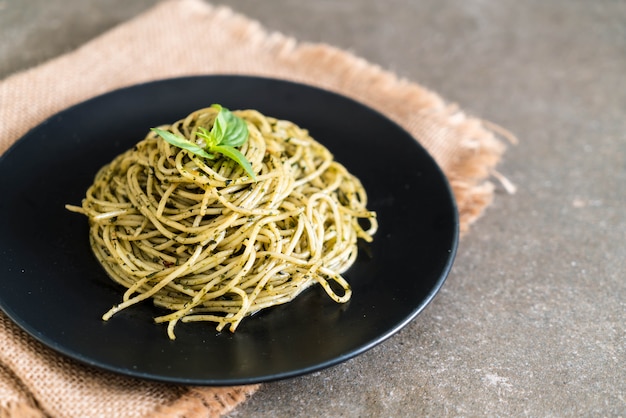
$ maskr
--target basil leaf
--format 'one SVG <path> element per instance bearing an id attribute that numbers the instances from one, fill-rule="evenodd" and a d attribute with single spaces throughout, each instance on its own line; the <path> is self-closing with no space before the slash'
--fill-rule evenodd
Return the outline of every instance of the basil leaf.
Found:
<path id="1" fill-rule="evenodd" d="M 170 144 L 181 148 L 201 157 L 209 159 L 215 159 L 214 153 L 219 153 L 226 157 L 231 159 L 241 166 L 252 179 L 256 180 L 254 172 L 250 163 L 246 158 L 236 147 L 243 145 L 248 140 L 249 134 L 247 123 L 243 119 L 238 117 L 227 109 L 218 104 L 213 104 L 212 107 L 218 110 L 216 117 L 210 130 L 199 126 L 195 133 L 197 138 L 201 138 L 204 142 L 205 146 L 203 147 L 183 137 L 176 135 L 171 132 L 155 128 L 151 128 L 155 132 Z"/>
<path id="2" fill-rule="evenodd" d="M 212 148 L 212 152 L 217 152 L 233 160 L 237 163 L 244 168 L 244 169 L 253 180 L 256 180 L 256 177 L 251 165 L 244 155 L 238 150 L 230 146 L 219 145 Z"/>
<path id="3" fill-rule="evenodd" d="M 218 113 L 215 119 L 212 127 L 210 132 L 215 140 L 215 144 L 211 145 L 219 145 L 227 137 L 228 133 L 228 129 L 230 121 L 227 119 L 227 114 L 233 115 L 229 111 L 218 104 L 213 104 L 211 107 L 218 109 Z"/>
<path id="4" fill-rule="evenodd" d="M 218 141 L 210 131 L 203 127 L 198 127 L 198 129 L 196 132 L 196 136 L 203 139 L 205 143 L 205 147 L 208 149 L 212 148 L 214 146 L 218 145 Z"/>
<path id="5" fill-rule="evenodd" d="M 183 137 L 176 135 L 171 132 L 167 131 L 157 128 L 150 129 L 163 138 L 167 142 L 175 146 L 186 150 L 192 153 L 205 158 L 210 159 L 214 159 L 214 155 L 210 154 L 201 147 L 189 141 Z"/>
<path id="6" fill-rule="evenodd" d="M 244 144 L 248 138 L 248 130 L 247 123 L 242 119 L 236 116 L 226 108 L 220 107 L 220 111 L 216 119 L 216 123 L 222 117 L 225 124 L 225 128 L 224 135 L 218 143 L 218 145 L 224 145 L 234 147 L 240 146 Z"/>

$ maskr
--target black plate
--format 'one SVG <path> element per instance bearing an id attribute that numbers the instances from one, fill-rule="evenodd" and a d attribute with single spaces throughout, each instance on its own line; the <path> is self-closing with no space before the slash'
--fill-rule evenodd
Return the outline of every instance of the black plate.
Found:
<path id="1" fill-rule="evenodd" d="M 432 158 L 410 135 L 382 115 L 348 98 L 317 88 L 280 80 L 237 76 L 205 76 L 164 80 L 123 89 L 95 98 L 61 112 L 32 130 L 0 158 L 0 217 L 2 224 L 0 246 L 0 307 L 19 326 L 49 347 L 84 363 L 126 375 L 181 384 L 222 385 L 246 384 L 296 376 L 331 366 L 362 353 L 394 334 L 424 309 L 442 285 L 452 265 L 458 239 L 458 218 L 455 203 L 446 179 Z M 97 169 L 144 137 L 150 127 L 173 121 L 214 102 L 232 109 L 255 108 L 266 114 L 291 120 L 310 130 L 312 136 L 327 146 L 346 167 L 360 178 L 369 194 L 370 208 L 378 213 L 380 227 L 373 244 L 362 249 L 358 260 L 345 275 L 353 289 L 352 301 L 342 306 L 333 302 L 317 287 L 309 289 L 294 302 L 265 311 L 243 321 L 235 334 L 216 332 L 210 323 L 177 324 L 175 341 L 168 340 L 164 326 L 154 324 L 152 318 L 160 312 L 149 303 L 131 307 L 104 323 L 100 316 L 121 299 L 121 289 L 111 282 L 92 254 L 88 244 L 87 219 L 64 209 L 66 203 L 79 204 Z"/>

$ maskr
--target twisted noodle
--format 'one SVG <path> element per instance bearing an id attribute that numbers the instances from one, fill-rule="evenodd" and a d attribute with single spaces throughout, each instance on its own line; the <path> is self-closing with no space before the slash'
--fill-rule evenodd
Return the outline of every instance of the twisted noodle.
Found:
<path id="1" fill-rule="evenodd" d="M 247 122 L 250 138 L 241 148 L 257 176 L 256 182 L 249 178 L 241 167 L 227 158 L 205 160 L 170 144 L 151 132 L 132 149 L 120 155 L 99 171 L 80 207 L 68 205 L 68 209 L 85 214 L 90 220 L 90 241 L 94 253 L 113 280 L 127 288 L 122 302 L 102 316 L 106 320 L 119 311 L 143 300 L 152 299 L 156 305 L 172 311 L 154 319 L 158 323 L 168 323 L 168 336 L 175 339 L 174 327 L 178 321 L 209 321 L 217 323 L 218 332 L 227 326 L 233 332 L 245 316 L 268 307 L 289 302 L 312 284 L 319 283 L 333 300 L 342 304 L 351 297 L 350 286 L 341 275 L 356 259 L 358 237 L 370 242 L 377 227 L 375 213 L 366 210 L 367 196 L 360 182 L 335 160 L 328 150 L 309 136 L 308 132 L 290 122 L 267 117 L 254 110 L 232 112 Z M 162 128 L 194 140 L 197 127 L 211 127 L 217 111 L 208 107 L 192 113 L 184 119 Z M 359 224 L 360 217 L 369 220 L 367 230 Z"/>

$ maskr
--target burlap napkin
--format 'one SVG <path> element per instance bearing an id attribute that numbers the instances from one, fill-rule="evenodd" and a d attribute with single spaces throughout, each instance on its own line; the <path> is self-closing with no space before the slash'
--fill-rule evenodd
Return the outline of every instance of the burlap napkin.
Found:
<path id="1" fill-rule="evenodd" d="M 4 151 L 28 130 L 54 113 L 93 96 L 121 87 L 151 80 L 178 76 L 219 73 L 263 75 L 307 83 L 339 92 L 356 99 L 387 115 L 413 134 L 434 157 L 449 178 L 459 206 L 462 232 L 479 216 L 492 199 L 493 187 L 489 180 L 504 148 L 489 124 L 467 116 L 455 106 L 446 103 L 438 95 L 341 50 L 326 45 L 301 43 L 277 33 L 269 33 L 256 23 L 223 7 L 214 7 L 199 0 L 170 0 L 161 2 L 149 11 L 95 39 L 75 51 L 37 67 L 11 76 L 0 82 L 0 153 Z M 218 416 L 231 410 L 255 391 L 257 386 L 222 388 L 188 388 L 135 380 L 86 367 L 56 354 L 32 339 L 0 313 L 0 417 L 197 417 Z M 206 44 L 201 53 L 192 53 L 184 45 Z"/>

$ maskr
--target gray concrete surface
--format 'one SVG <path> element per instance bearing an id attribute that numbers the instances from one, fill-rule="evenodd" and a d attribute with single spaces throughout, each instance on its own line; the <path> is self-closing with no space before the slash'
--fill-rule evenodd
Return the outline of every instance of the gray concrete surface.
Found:
<path id="1" fill-rule="evenodd" d="M 493 205 L 462 241 L 453 271 L 441 293 L 418 318 L 397 335 L 363 355 L 338 366 L 303 377 L 264 385 L 256 395 L 233 413 L 232 417 L 509 416 L 626 416 L 626 182 L 626 2 L 617 0 L 497 0 L 386 0 L 298 1 L 219 0 L 212 3 L 227 4 L 268 27 L 307 41 L 320 41 L 339 46 L 434 90 L 474 114 L 507 127 L 519 137 L 520 144 L 509 149 L 499 169 L 518 186 L 518 192 L 511 196 L 500 190 Z M 72 49 L 155 3 L 147 0 L 0 0 L 0 78 Z"/>

